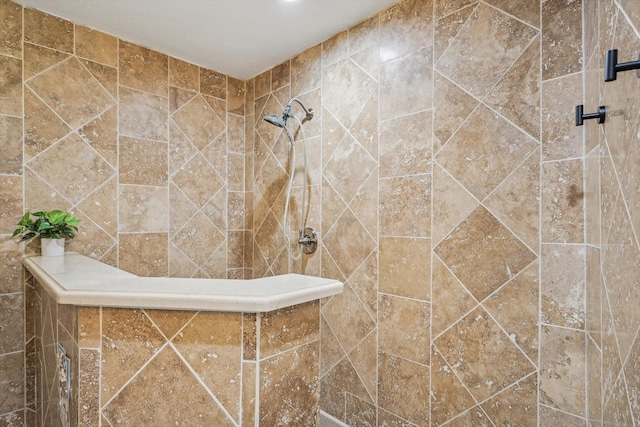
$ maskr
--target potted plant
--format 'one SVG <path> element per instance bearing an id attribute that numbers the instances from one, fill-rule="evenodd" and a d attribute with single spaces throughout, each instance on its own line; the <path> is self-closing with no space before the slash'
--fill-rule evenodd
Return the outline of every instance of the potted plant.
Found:
<path id="1" fill-rule="evenodd" d="M 27 241 L 38 236 L 41 238 L 41 252 L 42 256 L 56 256 L 64 254 L 64 239 L 67 238 L 73 239 L 78 230 L 77 226 L 80 221 L 80 219 L 66 212 L 59 210 L 50 211 L 26 212 L 18 224 L 18 228 L 13 233 L 13 238 L 21 234 L 21 238 L 18 243 Z"/>

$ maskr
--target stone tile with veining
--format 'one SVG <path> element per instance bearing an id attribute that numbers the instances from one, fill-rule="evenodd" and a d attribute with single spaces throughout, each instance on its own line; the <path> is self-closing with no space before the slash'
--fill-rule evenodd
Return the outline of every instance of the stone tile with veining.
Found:
<path id="1" fill-rule="evenodd" d="M 156 187 L 137 185 L 127 185 L 121 184 L 119 187 L 119 205 L 118 232 L 167 232 L 168 212 L 164 207 L 168 199 L 168 189 L 165 187 Z"/>
<path id="2" fill-rule="evenodd" d="M 72 54 L 74 46 L 74 25 L 72 22 L 59 18 L 36 9 L 28 8 L 24 8 L 24 40 L 36 44 Z"/>
<path id="3" fill-rule="evenodd" d="M 160 141 L 167 141 L 168 135 L 168 105 L 167 98 L 123 87 L 119 90 L 120 94 L 119 111 L 119 127 L 120 135 L 135 137 Z"/>
<path id="4" fill-rule="evenodd" d="M 431 243 L 430 239 L 416 238 L 381 237 L 380 244 L 380 266 L 379 291 L 384 293 L 430 301 L 430 280 L 431 274 L 430 263 L 430 251 Z"/>
<path id="5" fill-rule="evenodd" d="M 4 1 L 0 6 L 0 22 L 4 30 L 2 35 L 0 38 L 0 53 L 16 57 L 22 57 L 22 17 L 23 13 L 22 6 L 16 3 L 9 1 Z"/>
<path id="6" fill-rule="evenodd" d="M 119 268 L 137 275 L 145 277 L 162 277 L 167 275 L 168 271 L 168 237 L 167 233 L 121 233 L 119 236 Z"/>
<path id="7" fill-rule="evenodd" d="M 431 307 L 429 303 L 382 294 L 379 298 L 378 320 L 379 334 L 379 349 L 384 352 L 402 357 L 412 361 L 426 365 L 430 364 L 430 352 L 429 348 L 430 342 L 430 323 Z"/>
<path id="8" fill-rule="evenodd" d="M 192 91 L 199 91 L 199 67 L 185 61 L 173 57 L 169 57 L 169 83 L 171 86 L 175 86 Z"/>
<path id="9" fill-rule="evenodd" d="M 478 98 L 484 97 L 513 63 L 522 53 L 538 32 L 534 29 L 492 8 L 481 3 L 460 30 L 436 65 L 436 69 Z"/>
<path id="10" fill-rule="evenodd" d="M 118 54 L 119 64 L 119 83 L 124 86 L 167 97 L 168 88 L 168 58 L 165 54 L 134 44 L 123 41 L 120 41 Z"/>
<path id="11" fill-rule="evenodd" d="M 546 80 L 581 71 L 583 63 L 582 53 L 582 3 L 570 0 L 541 1 L 542 21 L 542 79 Z"/>
<path id="12" fill-rule="evenodd" d="M 433 250 L 478 300 L 482 300 L 523 269 L 535 259 L 535 255 L 525 246 L 491 214 L 484 207 L 479 207 L 471 214 L 444 240 Z"/>
<path id="13" fill-rule="evenodd" d="M 85 26 L 75 25 L 75 52 L 77 56 L 96 62 L 114 67 L 118 66 L 118 39 L 113 36 Z"/>
<path id="14" fill-rule="evenodd" d="M 0 116 L 0 140 L 4 141 L 0 150 L 1 154 L 0 161 L 0 173 L 7 174 L 22 174 L 23 155 L 21 146 L 23 121 L 21 118 L 5 116 Z"/>
<path id="15" fill-rule="evenodd" d="M 541 236 L 542 242 L 565 243 L 581 243 L 584 239 L 584 229 L 583 200 L 584 196 L 583 181 L 583 163 L 581 159 L 558 162 L 541 163 L 541 182 L 542 186 L 541 199 Z"/>
<path id="16" fill-rule="evenodd" d="M 409 52 L 432 45 L 432 29 L 433 25 L 432 0 L 426 1 L 402 1 L 380 13 L 380 58 L 382 62 L 402 56 Z"/>

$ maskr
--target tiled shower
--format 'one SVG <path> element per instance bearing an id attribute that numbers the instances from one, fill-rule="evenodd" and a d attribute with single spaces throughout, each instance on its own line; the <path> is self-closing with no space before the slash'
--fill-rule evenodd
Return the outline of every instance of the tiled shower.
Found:
<path id="1" fill-rule="evenodd" d="M 621 62 L 635 60 L 640 50 L 640 3 L 634 0 L 406 0 L 245 82 L 5 0 L 0 0 L 0 234 L 0 332 L 0 426 L 33 425 L 33 398 L 24 394 L 25 376 L 34 375 L 29 356 L 37 342 L 26 340 L 19 247 L 8 238 L 23 210 L 54 207 L 73 210 L 82 220 L 80 234 L 68 248 L 142 276 L 250 278 L 292 272 L 331 277 L 345 282 L 345 292 L 321 303 L 320 409 L 351 426 L 512 425 L 634 425 L 640 422 L 640 343 L 638 339 L 640 270 L 638 174 L 640 81 L 632 71 L 605 85 L 603 77 L 604 51 L 617 47 Z M 293 95 L 317 112 L 313 120 L 304 125 L 309 161 L 310 208 L 305 221 L 320 233 L 320 249 L 299 263 L 288 260 L 281 226 L 289 164 L 287 135 L 260 119 L 266 114 L 278 114 Z M 580 103 L 590 112 L 605 104 L 609 112 L 607 123 L 574 127 L 573 108 Z M 291 205 L 299 208 L 303 180 L 297 174 Z"/>

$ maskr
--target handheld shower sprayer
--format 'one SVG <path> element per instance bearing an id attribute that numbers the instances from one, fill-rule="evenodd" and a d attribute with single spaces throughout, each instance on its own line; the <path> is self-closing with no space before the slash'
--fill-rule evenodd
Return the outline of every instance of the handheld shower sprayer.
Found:
<path id="1" fill-rule="evenodd" d="M 281 118 L 274 115 L 268 115 L 264 117 L 264 120 L 271 124 L 282 128 L 286 128 L 288 118 L 292 117 L 291 110 L 292 102 L 296 102 L 301 106 L 305 113 L 305 117 L 302 121 L 308 121 L 312 119 L 314 115 L 314 110 L 311 108 L 307 109 L 298 99 L 294 97 L 289 100 L 284 110 Z"/>

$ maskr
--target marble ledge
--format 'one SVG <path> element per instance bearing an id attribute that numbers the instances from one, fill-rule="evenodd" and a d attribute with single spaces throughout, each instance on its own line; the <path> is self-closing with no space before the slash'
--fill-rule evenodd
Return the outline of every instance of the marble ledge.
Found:
<path id="1" fill-rule="evenodd" d="M 104 307 L 231 312 L 267 312 L 342 293 L 343 283 L 335 280 L 296 274 L 288 274 L 249 280 L 235 279 L 215 279 L 139 277 L 77 253 L 67 253 L 60 257 L 25 256 L 22 261 L 24 265 L 59 304 Z"/>

